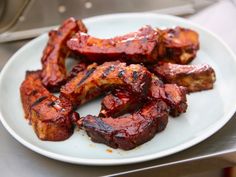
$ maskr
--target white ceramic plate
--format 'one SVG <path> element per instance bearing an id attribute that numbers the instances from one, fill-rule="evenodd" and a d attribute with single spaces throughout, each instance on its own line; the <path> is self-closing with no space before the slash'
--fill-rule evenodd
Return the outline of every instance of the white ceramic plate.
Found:
<path id="1" fill-rule="evenodd" d="M 94 165 L 110 165 L 127 164 L 140 162 L 158 158 L 175 153 L 190 147 L 202 141 L 220 129 L 231 117 L 235 111 L 236 105 L 236 82 L 235 78 L 236 74 L 236 59 L 233 53 L 220 39 L 210 32 L 188 21 L 175 17 L 163 15 L 149 14 L 115 14 L 95 17 L 86 19 L 84 21 L 89 30 L 89 33 L 98 37 L 109 37 L 134 31 L 146 24 L 156 27 L 172 27 L 178 25 L 196 30 L 200 36 L 200 50 L 196 58 L 193 63 L 208 63 L 215 69 L 217 78 L 215 85 L 213 90 L 195 93 L 188 96 L 188 109 L 186 113 L 175 119 L 170 118 L 166 130 L 158 134 L 150 141 L 132 150 L 127 151 L 111 149 L 107 145 L 92 143 L 84 131 L 75 131 L 72 137 L 65 141 L 61 142 L 52 142 L 42 141 L 37 138 L 31 126 L 29 126 L 24 118 L 20 100 L 19 87 L 24 78 L 26 70 L 35 70 L 41 68 L 40 59 L 44 47 L 47 41 L 47 34 L 43 35 L 31 41 L 14 54 L 1 72 L 0 83 L 0 105 L 1 121 L 10 134 L 27 147 L 34 151 L 51 158 L 72 163 Z M 78 110 L 81 115 L 93 114 L 97 114 L 100 109 L 100 99 L 87 104 Z"/>

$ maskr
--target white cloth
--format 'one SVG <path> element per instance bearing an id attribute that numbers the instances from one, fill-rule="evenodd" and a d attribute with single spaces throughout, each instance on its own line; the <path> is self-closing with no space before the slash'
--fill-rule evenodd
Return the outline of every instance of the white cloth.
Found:
<path id="1" fill-rule="evenodd" d="M 219 1 L 219 2 L 213 5 L 194 15 L 189 18 L 192 21 L 199 24 L 204 27 L 215 33 L 219 36 L 230 46 L 232 50 L 236 53 L 236 0 L 235 3 L 234 3 L 230 1 Z"/>

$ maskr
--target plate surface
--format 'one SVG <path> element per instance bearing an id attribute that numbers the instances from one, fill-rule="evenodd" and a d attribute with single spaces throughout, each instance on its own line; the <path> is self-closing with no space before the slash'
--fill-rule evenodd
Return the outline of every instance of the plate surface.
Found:
<path id="1" fill-rule="evenodd" d="M 218 37 L 198 26 L 180 18 L 164 15 L 131 13 L 133 14 L 118 14 L 101 16 L 85 19 L 84 21 L 89 30 L 89 33 L 98 37 L 110 37 L 128 32 L 135 31 L 143 25 L 151 25 L 155 27 L 173 27 L 177 25 L 193 29 L 199 33 L 200 37 L 200 50 L 196 58 L 192 63 L 208 63 L 215 69 L 217 79 L 213 90 L 200 92 L 188 95 L 188 109 L 186 113 L 175 119 L 170 118 L 166 130 L 158 134 L 150 141 L 132 150 L 127 151 L 111 149 L 107 145 L 92 143 L 84 131 L 75 131 L 72 137 L 65 141 L 61 142 L 47 142 L 39 140 L 36 136 L 31 126 L 29 126 L 24 118 L 23 111 L 20 100 L 19 87 L 24 78 L 26 70 L 35 70 L 41 68 L 40 60 L 43 49 L 47 41 L 47 35 L 45 34 L 31 41 L 14 54 L 1 72 L 0 81 L 0 117 L 3 124 L 10 134 L 27 147 L 34 151 L 51 158 L 72 163 L 92 165 L 110 165 L 127 164 L 140 162 L 158 158 L 175 153 L 190 147 L 202 141 L 220 129 L 231 117 L 235 111 L 236 105 L 236 82 L 235 78 L 236 74 L 236 58 L 232 52 Z M 100 109 L 100 100 L 98 99 L 81 107 L 78 111 L 82 116 L 89 114 L 97 114 Z M 72 64 L 71 60 L 68 65 Z"/>

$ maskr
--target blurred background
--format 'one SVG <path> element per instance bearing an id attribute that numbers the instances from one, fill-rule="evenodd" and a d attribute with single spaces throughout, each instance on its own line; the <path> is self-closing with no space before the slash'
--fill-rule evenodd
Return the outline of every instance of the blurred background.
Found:
<path id="1" fill-rule="evenodd" d="M 85 18 L 93 16 L 113 13 L 132 12 L 149 12 L 176 15 L 190 20 L 201 25 L 217 34 L 236 52 L 236 0 L 0 0 L 0 71 L 5 64 L 16 51 L 30 40 L 54 28 L 65 19 L 71 16 L 78 18 Z M 174 167 L 167 167 L 161 172 L 162 176 L 166 176 L 205 177 L 209 176 L 222 177 L 236 177 L 236 171 L 233 167 L 236 160 L 236 156 L 231 156 L 226 159 L 234 162 L 232 166 L 222 165 L 222 161 L 217 161 L 213 162 L 212 159 L 206 160 L 202 163 L 200 162 L 193 165 L 186 163 L 182 166 Z M 11 150 L 17 153 L 24 152 L 24 160 L 28 161 L 39 158 L 36 154 L 19 145 L 18 145 L 3 128 L 0 124 L 1 144 L 1 149 L 5 149 L 5 155 L 11 154 Z M 53 170 L 60 173 L 60 167 L 55 165 L 56 162 L 50 160 L 39 156 L 46 159 L 49 165 L 48 172 L 43 171 L 50 176 Z M 158 176 L 159 171 L 151 170 L 153 171 L 146 170 L 140 173 L 135 173 L 135 176 Z M 9 170 L 0 165 L 0 169 L 3 176 L 15 176 L 19 172 L 7 171 Z M 17 161 L 14 156 L 9 156 L 9 161 L 13 163 Z M 34 175 L 34 171 L 24 168 L 30 172 L 24 174 Z M 22 169 L 21 163 L 10 164 L 16 166 Z M 75 170 L 77 166 L 70 166 L 71 171 Z M 40 166 L 38 169 L 34 169 L 36 175 L 40 170 Z M 227 147 L 221 152 L 232 150 Z M 126 176 L 133 176 L 132 173 Z"/>
<path id="2" fill-rule="evenodd" d="M 6 33 L 0 35 L 0 41 L 10 41 L 18 39 L 34 37 L 34 36 L 46 31 L 51 28 L 51 26 L 57 25 L 61 22 L 68 17 L 73 16 L 79 18 L 84 18 L 99 15 L 112 13 L 131 12 L 145 12 L 162 13 L 183 16 L 194 14 L 204 8 L 217 2 L 217 0 L 144 0 L 87 0 L 41 0 L 0 0 L 0 33 Z M 27 33 L 24 32 L 28 29 Z"/>
<path id="3" fill-rule="evenodd" d="M 178 16 L 187 17 L 196 14 L 206 8 L 215 4 L 219 3 L 219 0 L 0 0 L 0 53 L 1 57 L 0 62 L 0 70 L 4 65 L 12 54 L 29 40 L 40 35 L 41 34 L 47 32 L 55 27 L 55 25 L 59 25 L 63 20 L 71 16 L 78 18 L 85 18 L 93 16 L 113 13 L 132 12 L 147 12 L 169 14 Z"/>

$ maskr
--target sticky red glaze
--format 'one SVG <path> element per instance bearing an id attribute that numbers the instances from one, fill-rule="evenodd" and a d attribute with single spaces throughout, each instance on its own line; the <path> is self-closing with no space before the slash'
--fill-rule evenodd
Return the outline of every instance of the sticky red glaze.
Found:
<path id="1" fill-rule="evenodd" d="M 42 140 L 55 141 L 59 141 L 64 140 L 68 138 L 72 135 L 73 131 L 73 125 L 72 121 L 77 121 L 79 117 L 77 113 L 73 112 L 72 105 L 68 102 L 59 99 L 55 96 L 50 93 L 43 85 L 40 78 L 41 71 L 27 71 L 25 79 L 21 85 L 20 89 L 21 99 L 26 117 L 32 125 L 37 136 Z"/>
<path id="2" fill-rule="evenodd" d="M 164 130 L 167 124 L 168 120 L 168 108 L 166 104 L 161 100 L 157 100 L 155 101 L 151 101 L 146 104 L 138 111 L 132 114 L 127 115 L 116 118 L 110 117 L 102 118 L 94 116 L 89 115 L 81 119 L 83 127 L 84 127 L 87 133 L 91 138 L 92 141 L 106 144 L 114 148 L 120 148 L 125 150 L 129 150 L 134 148 L 148 141 L 153 138 L 156 133 Z"/>
<path id="3" fill-rule="evenodd" d="M 214 69 L 207 64 L 189 65 L 181 65 L 169 63 L 163 63 L 163 62 L 153 66 L 150 66 L 151 71 L 161 78 L 162 78 L 164 82 L 169 83 L 176 84 L 187 88 L 188 92 L 194 92 L 204 90 L 212 89 L 216 78 L 215 74 Z"/>
<path id="4" fill-rule="evenodd" d="M 124 88 L 134 95 L 138 95 L 140 97 L 145 97 L 151 80 L 151 73 L 144 67 L 140 65 L 136 64 L 132 64 L 127 66 L 126 63 L 122 63 L 118 61 L 113 62 L 107 62 L 103 64 L 98 66 L 95 64 L 89 65 L 85 71 L 79 72 L 77 76 L 72 79 L 67 83 L 62 88 L 60 92 L 60 98 L 69 100 L 74 106 L 78 106 L 100 95 L 105 91 L 110 90 L 117 88 Z"/>
<path id="5" fill-rule="evenodd" d="M 196 56 L 196 52 L 199 48 L 198 34 L 192 30 L 179 27 L 172 29 L 168 29 L 162 30 L 153 28 L 149 26 L 144 26 L 136 32 L 129 33 L 125 35 L 112 38 L 108 39 L 102 39 L 96 38 L 84 33 L 79 32 L 67 42 L 68 47 L 79 55 L 81 55 L 87 60 L 94 62 L 101 63 L 107 61 L 113 61 L 118 59 L 125 62 L 130 63 L 155 63 L 161 60 L 167 60 L 176 63 L 185 64 L 190 62 Z"/>
<path id="6" fill-rule="evenodd" d="M 43 83 L 49 90 L 54 91 L 59 91 L 60 86 L 65 82 L 66 78 L 65 58 L 70 54 L 70 50 L 67 48 L 66 43 L 69 38 L 73 36 L 76 32 L 80 31 L 87 32 L 87 30 L 81 20 L 75 20 L 74 18 L 70 18 L 66 20 L 65 20 L 58 30 L 53 30 L 49 32 L 49 39 L 47 44 L 43 52 L 43 55 L 41 59 L 42 65 L 42 75 L 41 73 Z"/>

